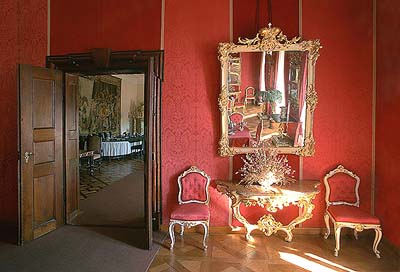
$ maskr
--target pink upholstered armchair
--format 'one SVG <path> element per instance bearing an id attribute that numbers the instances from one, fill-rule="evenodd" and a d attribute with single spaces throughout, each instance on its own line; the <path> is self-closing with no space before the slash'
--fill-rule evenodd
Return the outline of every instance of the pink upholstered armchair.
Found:
<path id="1" fill-rule="evenodd" d="M 244 117 L 242 113 L 236 112 L 232 112 L 228 117 L 229 127 L 232 131 L 236 131 L 242 129 L 245 124 L 243 123 Z"/>
<path id="2" fill-rule="evenodd" d="M 329 238 L 330 232 L 329 219 L 333 222 L 335 234 L 336 245 L 334 255 L 337 257 L 340 249 L 340 235 L 342 227 L 346 227 L 354 229 L 354 235 L 357 240 L 358 238 L 357 232 L 361 232 L 365 229 L 375 229 L 375 239 L 373 245 L 373 250 L 377 257 L 380 258 L 380 253 L 377 248 L 382 236 L 382 232 L 380 226 L 380 220 L 376 217 L 360 209 L 358 204 L 360 203 L 358 189 L 359 189 L 360 179 L 357 175 L 346 169 L 341 164 L 337 168 L 329 172 L 324 178 L 324 182 L 326 190 L 325 200 L 327 206 L 324 218 L 327 230 L 325 235 L 325 239 Z"/>
<path id="3" fill-rule="evenodd" d="M 241 123 L 243 122 L 244 118 L 243 114 L 238 112 L 234 112 L 230 114 L 228 118 L 229 118 L 229 123 L 231 123 L 235 125 L 236 126 L 237 126 Z"/>
<path id="4" fill-rule="evenodd" d="M 209 203 L 209 194 L 208 189 L 210 182 L 210 177 L 203 171 L 192 165 L 188 170 L 184 171 L 178 178 L 178 185 L 179 189 L 178 196 L 178 204 L 174 209 L 171 214 L 169 226 L 169 233 L 171 241 L 170 249 L 173 249 L 175 242 L 175 234 L 174 227 L 176 223 L 181 226 L 180 236 L 184 235 L 184 227 L 190 227 L 198 225 L 202 225 L 204 228 L 203 249 L 207 250 L 207 241 L 209 230 L 209 222 L 210 214 L 208 205 Z"/>

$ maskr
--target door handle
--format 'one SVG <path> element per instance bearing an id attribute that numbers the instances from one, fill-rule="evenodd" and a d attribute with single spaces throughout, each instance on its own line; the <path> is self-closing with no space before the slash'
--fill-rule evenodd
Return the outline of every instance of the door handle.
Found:
<path id="1" fill-rule="evenodd" d="M 24 154 L 25 162 L 28 163 L 29 162 L 29 158 L 34 154 L 31 152 L 25 152 Z"/>

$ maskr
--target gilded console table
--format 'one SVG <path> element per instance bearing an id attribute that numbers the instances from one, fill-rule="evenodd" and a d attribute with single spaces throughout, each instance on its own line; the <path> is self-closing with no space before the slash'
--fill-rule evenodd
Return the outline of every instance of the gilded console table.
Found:
<path id="1" fill-rule="evenodd" d="M 314 207 L 312 201 L 319 192 L 318 186 L 320 182 L 314 181 L 299 181 L 283 186 L 273 186 L 272 190 L 265 191 L 261 186 L 245 186 L 223 181 L 216 181 L 217 189 L 220 193 L 225 194 L 232 199 L 232 203 L 231 207 L 235 218 L 244 225 L 246 232 L 246 239 L 249 241 L 254 241 L 251 235 L 252 230 L 258 229 L 268 236 L 280 230 L 284 231 L 287 235 L 285 241 L 291 242 L 293 237 L 292 230 L 297 225 L 311 218 Z M 275 220 L 271 213 L 263 215 L 256 224 L 250 224 L 245 217 L 240 213 L 240 204 L 247 206 L 260 206 L 265 208 L 269 212 L 275 212 L 279 209 L 292 205 L 300 207 L 301 211 L 300 215 L 291 221 L 287 226 Z"/>

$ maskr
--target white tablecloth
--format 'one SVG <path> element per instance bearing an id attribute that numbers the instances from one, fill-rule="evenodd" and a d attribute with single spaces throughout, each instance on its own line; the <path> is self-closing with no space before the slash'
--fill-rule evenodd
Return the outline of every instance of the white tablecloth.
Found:
<path id="1" fill-rule="evenodd" d="M 127 141 L 120 141 L 116 142 L 102 142 L 102 155 L 105 156 L 120 156 L 127 155 L 131 153 L 131 143 L 130 143 Z"/>

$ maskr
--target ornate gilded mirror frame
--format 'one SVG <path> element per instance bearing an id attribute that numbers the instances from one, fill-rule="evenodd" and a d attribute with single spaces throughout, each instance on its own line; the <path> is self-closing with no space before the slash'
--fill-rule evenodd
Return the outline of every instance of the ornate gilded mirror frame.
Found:
<path id="1" fill-rule="evenodd" d="M 289 40 L 278 27 L 267 27 L 261 29 L 258 33 L 255 38 L 251 39 L 246 38 L 244 39 L 239 38 L 238 44 L 232 43 L 220 43 L 218 49 L 219 54 L 218 58 L 221 64 L 221 91 L 218 99 L 218 103 L 221 114 L 221 124 L 222 132 L 219 144 L 219 148 L 218 152 L 220 156 L 232 156 L 236 154 L 244 154 L 254 152 L 258 147 L 234 147 L 229 145 L 228 130 L 228 120 L 229 88 L 228 84 L 229 70 L 229 60 L 240 53 L 261 52 L 286 51 L 300 51 L 306 54 L 307 61 L 306 65 L 307 69 L 307 83 L 305 91 L 305 99 L 306 107 L 304 131 L 304 141 L 302 146 L 280 147 L 276 147 L 279 153 L 286 154 L 295 154 L 301 156 L 312 156 L 315 151 L 314 147 L 315 143 L 313 135 L 313 116 L 318 100 L 317 93 L 315 89 L 315 68 L 316 62 L 319 56 L 320 42 L 318 39 L 314 40 L 302 41 L 299 36 Z"/>

